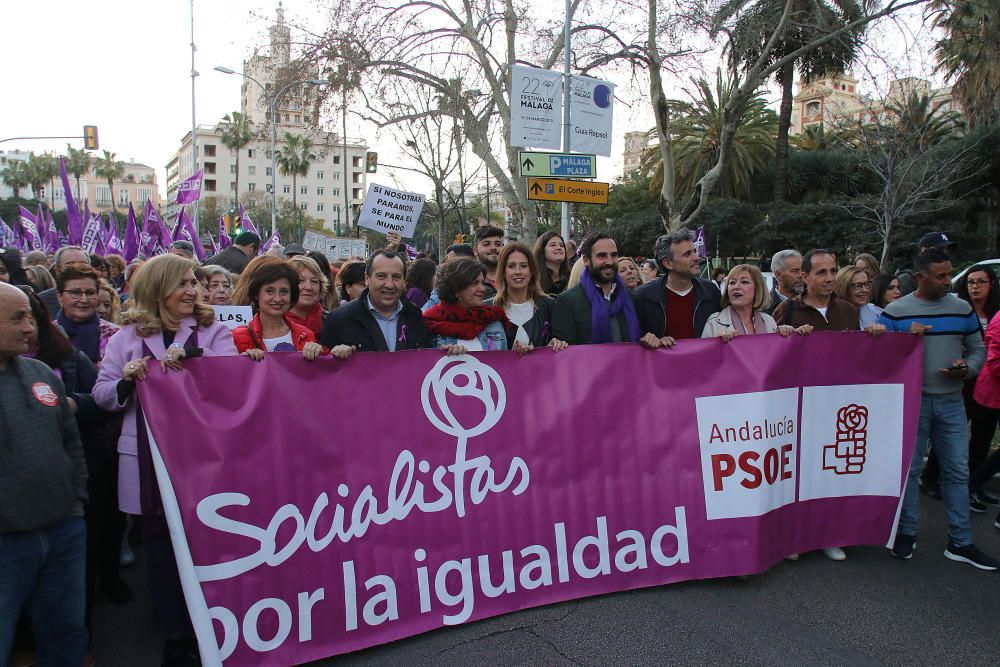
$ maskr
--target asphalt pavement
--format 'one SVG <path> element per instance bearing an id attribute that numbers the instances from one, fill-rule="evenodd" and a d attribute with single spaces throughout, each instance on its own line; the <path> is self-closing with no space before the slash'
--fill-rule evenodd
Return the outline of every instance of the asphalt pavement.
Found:
<path id="1" fill-rule="evenodd" d="M 921 526 L 917 550 L 910 561 L 895 560 L 881 547 L 850 547 L 846 562 L 832 562 L 818 552 L 805 554 L 796 562 L 785 561 L 747 580 L 728 579 L 688 582 L 567 602 L 439 630 L 337 658 L 317 662 L 312 665 L 464 665 L 477 664 L 532 665 L 610 665 L 643 664 L 716 665 L 801 664 L 832 665 L 987 665 L 1000 663 L 1000 572 L 985 572 L 943 558 L 947 528 L 942 503 L 923 496 Z M 93 652 L 98 667 L 153 667 L 159 664 L 160 638 L 147 594 L 140 548 L 136 565 L 124 573 L 136 596 L 128 605 L 100 604 L 96 610 Z M 1000 529 L 993 527 L 997 509 L 971 516 L 977 545 L 1000 559 Z M 1000 480 L 993 480 L 991 491 L 1000 495 Z"/>

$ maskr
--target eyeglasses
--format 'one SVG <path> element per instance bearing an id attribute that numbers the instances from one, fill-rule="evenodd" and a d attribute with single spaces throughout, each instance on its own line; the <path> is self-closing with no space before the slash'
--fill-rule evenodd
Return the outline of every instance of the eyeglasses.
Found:
<path id="1" fill-rule="evenodd" d="M 98 296 L 98 291 L 93 289 L 87 290 L 73 289 L 71 290 L 63 290 L 62 294 L 68 294 L 73 300 L 81 300 L 85 296 L 89 299 L 94 299 Z"/>
<path id="2" fill-rule="evenodd" d="M 856 291 L 868 290 L 871 289 L 872 282 L 868 282 L 858 283 L 851 283 L 850 287 Z"/>
<path id="3" fill-rule="evenodd" d="M 987 279 L 979 279 L 975 280 L 969 280 L 967 283 L 968 286 L 973 287 L 977 287 L 984 286 L 990 284 L 990 281 Z"/>

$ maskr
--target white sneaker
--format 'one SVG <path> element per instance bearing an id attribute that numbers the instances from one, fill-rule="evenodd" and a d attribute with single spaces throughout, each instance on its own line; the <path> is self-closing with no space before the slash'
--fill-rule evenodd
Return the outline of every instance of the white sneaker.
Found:
<path id="1" fill-rule="evenodd" d="M 835 561 L 842 561 L 846 560 L 846 554 L 842 548 L 836 547 L 822 549 L 823 554 L 829 559 Z"/>
<path id="2" fill-rule="evenodd" d="M 800 554 L 796 553 L 794 554 L 790 554 L 786 556 L 785 555 L 785 560 L 792 561 L 796 561 L 799 559 L 799 555 Z"/>

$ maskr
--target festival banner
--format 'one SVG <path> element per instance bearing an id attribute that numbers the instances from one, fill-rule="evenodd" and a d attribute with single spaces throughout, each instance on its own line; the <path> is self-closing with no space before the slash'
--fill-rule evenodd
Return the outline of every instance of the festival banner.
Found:
<path id="1" fill-rule="evenodd" d="M 65 162 L 65 158 L 60 158 L 60 176 L 66 203 L 67 221 L 68 239 L 70 244 L 75 245 L 79 245 L 83 234 L 83 221 L 80 210 L 73 193 L 68 176 Z"/>
<path id="2" fill-rule="evenodd" d="M 510 142 L 512 146 L 557 150 L 561 149 L 562 131 L 562 93 L 563 77 L 562 73 L 516 64 L 512 68 L 510 103 L 511 115 Z"/>
<path id="3" fill-rule="evenodd" d="M 570 137 L 570 150 L 579 153 L 590 153 L 607 157 L 611 155 L 612 145 L 613 108 L 615 85 L 611 82 L 578 75 L 574 75 L 571 80 L 570 113 L 571 132 Z"/>
<path id="4" fill-rule="evenodd" d="M 682 581 L 759 573 L 788 555 L 824 547 L 888 544 L 916 435 L 922 373 L 922 339 L 905 334 L 818 333 L 809 337 L 766 335 L 680 342 L 675 348 L 651 351 L 634 344 L 571 347 L 564 351 L 537 350 L 521 358 L 507 351 L 448 357 L 440 351 L 356 354 L 346 361 L 272 352 L 260 363 L 237 357 L 193 359 L 178 373 L 152 373 L 138 386 L 146 414 L 153 460 L 204 665 L 292 665 L 357 650 L 434 629 L 579 597 Z M 336 428 L 330 429 L 330 405 L 354 405 L 336 414 Z"/>
<path id="5" fill-rule="evenodd" d="M 200 195 L 203 175 L 203 170 L 200 170 L 192 176 L 186 179 L 178 185 L 176 203 L 180 205 L 196 202 L 200 199 Z"/>

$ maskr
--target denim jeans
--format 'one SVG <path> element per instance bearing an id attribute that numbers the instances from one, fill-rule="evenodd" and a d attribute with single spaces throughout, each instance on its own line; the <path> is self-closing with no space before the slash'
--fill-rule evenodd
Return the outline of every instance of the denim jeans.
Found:
<path id="1" fill-rule="evenodd" d="M 26 609 L 31 619 L 38 649 L 38 667 L 78 667 L 83 663 L 88 643 L 88 633 L 84 623 L 85 589 L 86 531 L 84 518 L 72 516 L 46 528 L 24 533 L 0 534 L 0 665 L 6 665 L 10 659 L 15 631 L 21 609 Z"/>
<path id="2" fill-rule="evenodd" d="M 949 522 L 949 538 L 957 546 L 969 545 L 973 542 L 969 514 L 968 457 L 968 440 L 967 421 L 963 399 L 960 393 L 948 395 L 922 395 L 916 445 L 909 471 L 899 526 L 899 533 L 912 536 L 916 536 L 919 517 L 919 493 L 918 482 L 923 465 L 928 441 L 936 453 L 940 466 L 939 483 Z"/>

